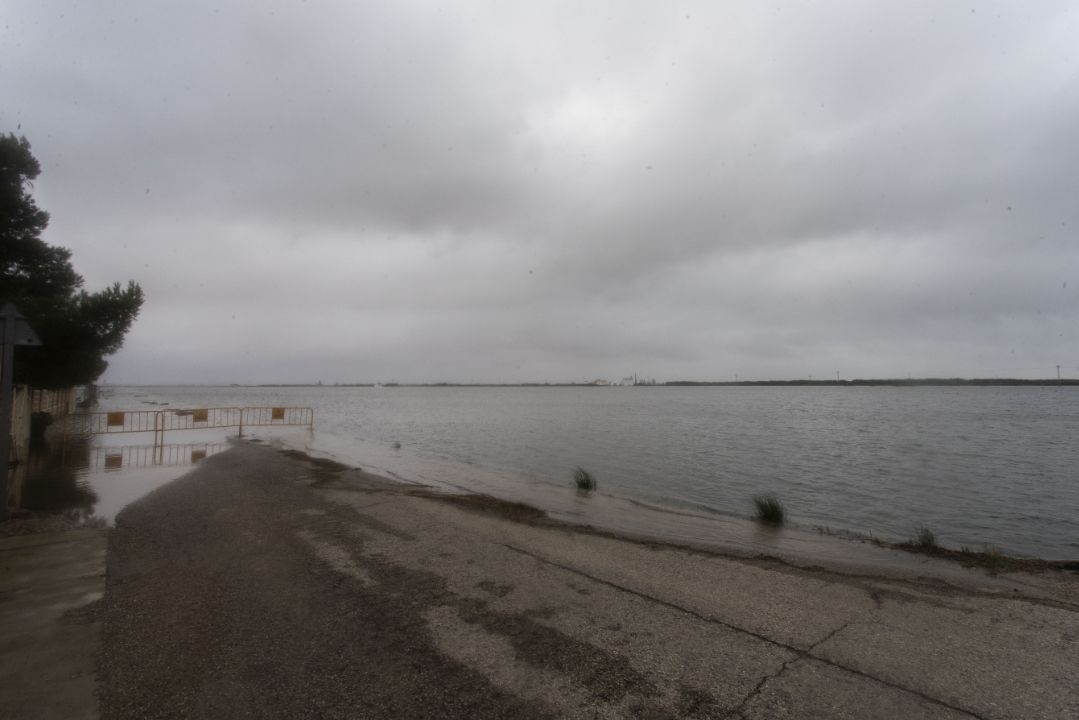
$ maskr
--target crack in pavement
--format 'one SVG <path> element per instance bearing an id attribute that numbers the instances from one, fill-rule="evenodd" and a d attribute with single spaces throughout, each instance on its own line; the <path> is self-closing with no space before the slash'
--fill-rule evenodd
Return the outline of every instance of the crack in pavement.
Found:
<path id="1" fill-rule="evenodd" d="M 763 676 L 753 689 L 743 699 L 738 706 L 730 711 L 727 716 L 728 720 L 735 717 L 743 717 L 742 712 L 751 700 L 760 694 L 767 682 L 778 678 L 793 664 L 807 658 L 799 655 L 784 661 L 776 672 Z M 851 625 L 855 621 L 851 620 L 834 629 L 828 633 L 820 640 L 816 642 L 807 649 L 806 654 L 812 657 L 812 651 Z"/>
<path id="2" fill-rule="evenodd" d="M 393 498 L 385 500 L 363 505 L 350 506 L 357 510 L 367 509 L 375 507 L 397 501 L 397 498 Z"/>
<path id="3" fill-rule="evenodd" d="M 740 712 L 745 703 L 760 691 L 767 680 L 777 677 L 796 661 L 803 659 L 813 660 L 894 689 L 911 694 L 929 703 L 982 720 L 991 720 L 969 709 L 957 706 L 923 692 L 814 654 L 814 649 L 854 622 L 848 622 L 805 650 L 762 634 L 676 604 L 658 597 L 627 587 L 564 564 L 549 559 L 525 549 L 501 542 L 502 547 L 546 564 L 588 579 L 597 583 L 688 615 L 705 622 L 723 627 L 793 653 L 797 656 L 783 663 L 777 672 L 764 677 L 750 693 L 740 706 L 731 712 Z"/>
<path id="4" fill-rule="evenodd" d="M 745 717 L 742 713 L 748 703 L 760 693 L 766 683 L 770 680 L 777 679 L 794 663 L 805 659 L 799 655 L 783 662 L 776 672 L 769 674 L 763 676 L 754 687 L 742 700 L 736 707 L 729 711 L 726 717 L 729 720 L 735 717 Z"/>
<path id="5" fill-rule="evenodd" d="M 809 647 L 806 652 L 810 653 L 818 647 L 831 639 L 840 632 L 844 630 L 852 624 L 853 624 L 854 620 L 850 620 L 839 627 L 831 631 L 824 637 Z"/>

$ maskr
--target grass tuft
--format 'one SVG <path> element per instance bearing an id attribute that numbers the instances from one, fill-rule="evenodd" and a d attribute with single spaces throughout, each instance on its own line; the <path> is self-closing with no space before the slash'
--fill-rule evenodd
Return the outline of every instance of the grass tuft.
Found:
<path id="1" fill-rule="evenodd" d="M 594 476 L 588 471 L 582 467 L 578 466 L 573 473 L 573 478 L 576 485 L 579 490 L 592 491 L 597 488 L 597 482 Z"/>
<path id="2" fill-rule="evenodd" d="M 783 525 L 785 518 L 785 511 L 781 503 L 775 495 L 767 494 L 754 496 L 753 500 L 756 510 L 756 517 L 758 521 L 766 524 L 777 525 Z"/>
<path id="3" fill-rule="evenodd" d="M 1000 548 L 992 545 L 986 544 L 980 552 L 968 546 L 961 546 L 957 559 L 965 566 L 975 566 L 984 568 L 992 575 L 1015 570 L 1023 568 L 1023 560 L 1004 555 Z"/>
<path id="4" fill-rule="evenodd" d="M 934 534 L 928 527 L 921 526 L 916 529 L 916 535 L 910 540 L 910 544 L 916 548 L 924 550 L 930 550 L 939 548 Z"/>

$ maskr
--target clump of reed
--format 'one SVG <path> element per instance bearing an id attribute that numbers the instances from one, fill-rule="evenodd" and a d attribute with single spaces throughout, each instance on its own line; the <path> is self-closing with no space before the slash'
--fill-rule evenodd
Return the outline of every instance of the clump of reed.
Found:
<path id="1" fill-rule="evenodd" d="M 924 551 L 930 551 L 938 549 L 938 544 L 934 533 L 928 527 L 920 526 L 916 530 L 914 537 L 910 539 L 909 544 L 914 548 Z"/>
<path id="2" fill-rule="evenodd" d="M 579 465 L 573 472 L 573 479 L 578 490 L 587 491 L 594 491 L 597 487 L 597 482 L 594 476 L 587 470 Z"/>
<path id="3" fill-rule="evenodd" d="M 783 505 L 775 495 L 769 494 L 763 494 L 752 497 L 756 510 L 756 518 L 759 522 L 770 525 L 782 525 L 785 520 L 785 511 Z"/>

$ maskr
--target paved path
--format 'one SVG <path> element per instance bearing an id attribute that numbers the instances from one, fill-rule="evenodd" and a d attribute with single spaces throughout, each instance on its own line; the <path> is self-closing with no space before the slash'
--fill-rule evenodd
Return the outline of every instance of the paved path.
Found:
<path id="1" fill-rule="evenodd" d="M 473 499 L 439 500 L 350 471 L 245 444 L 203 462 L 197 470 L 125 509 L 110 536 L 100 684 L 103 718 L 511 718 L 554 717 L 911 718 L 1079 718 L 1079 596 L 1073 576 L 1049 578 L 1052 599 L 1036 599 L 999 581 L 993 591 L 960 590 L 938 582 L 846 576 L 764 560 L 736 559 L 594 535 L 546 523 L 525 510 Z"/>

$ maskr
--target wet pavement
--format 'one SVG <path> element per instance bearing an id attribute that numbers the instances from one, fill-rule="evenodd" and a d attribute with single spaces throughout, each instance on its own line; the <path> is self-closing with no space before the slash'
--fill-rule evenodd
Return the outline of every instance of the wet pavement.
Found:
<path id="1" fill-rule="evenodd" d="M 0 718 L 15 720 L 90 720 L 99 716 L 96 673 L 101 627 L 99 610 L 105 590 L 105 561 L 108 527 L 122 507 L 189 471 L 198 462 L 228 447 L 221 436 L 178 445 L 126 445 L 139 437 L 83 438 L 53 436 L 50 441 L 33 446 L 26 462 L 15 468 L 10 489 L 15 508 L 12 519 L 0 525 Z"/>
<path id="2" fill-rule="evenodd" d="M 532 510 L 474 496 L 438 497 L 329 463 L 244 444 L 201 463 L 197 471 L 128 506 L 110 535 L 100 683 L 104 718 L 337 717 L 401 718 L 410 717 L 1054 718 L 1079 716 L 1079 582 L 1065 572 L 1030 578 L 1002 574 L 990 585 L 962 585 L 929 576 L 889 577 L 794 566 L 777 560 L 730 557 L 601 535 L 555 523 Z"/>
<path id="3" fill-rule="evenodd" d="M 445 492 L 482 494 L 539 508 L 556 520 L 614 535 L 748 557 L 766 556 L 780 558 L 789 563 L 809 567 L 821 566 L 845 572 L 904 577 L 923 575 L 966 586 L 992 588 L 1001 586 L 1000 579 L 979 569 L 918 553 L 899 552 L 871 537 L 811 528 L 789 522 L 779 527 L 764 525 L 745 517 L 647 504 L 607 493 L 602 487 L 596 492 L 577 492 L 569 487 L 529 481 L 510 472 L 444 462 L 373 443 L 338 438 L 316 433 L 283 433 L 271 438 L 270 445 L 353 466 L 412 485 L 418 484 Z M 1019 583 L 1032 595 L 1053 591 L 1038 583 L 1030 584 L 1014 577 L 1009 583 Z"/>
<path id="4" fill-rule="evenodd" d="M 235 445 L 215 431 L 168 445 L 123 444 L 124 436 L 55 445 L 22 469 L 21 504 L 83 529 L 0 539 L 1 718 L 97 717 L 93 661 L 101 637 L 97 682 L 104 718 L 257 716 L 304 717 L 1057 717 L 1079 714 L 1079 698 L 1070 679 L 1079 673 L 1079 583 L 1073 573 L 993 575 L 936 560 L 801 531 L 764 532 L 750 524 L 675 513 L 676 531 L 696 534 L 719 555 L 659 544 L 655 527 L 640 527 L 644 541 L 565 525 L 552 519 L 614 521 L 650 516 L 615 505 L 622 501 L 566 491 L 550 500 L 552 515 L 476 496 L 432 497 L 429 489 L 384 481 L 338 463 L 246 443 Z M 109 543 L 108 593 L 103 600 L 106 535 Z"/>
<path id="5" fill-rule="evenodd" d="M 97 686 L 95 672 L 101 625 L 99 612 L 105 589 L 106 531 L 98 528 L 38 533 L 0 539 L 0 661 L 0 718 L 15 720 L 91 720 L 98 717 Z"/>

